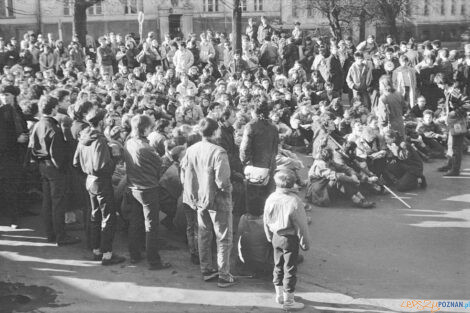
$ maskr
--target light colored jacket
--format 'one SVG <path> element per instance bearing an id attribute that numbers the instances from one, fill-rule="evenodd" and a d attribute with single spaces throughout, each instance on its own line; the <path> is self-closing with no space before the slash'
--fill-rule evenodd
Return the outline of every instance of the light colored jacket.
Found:
<path id="1" fill-rule="evenodd" d="M 194 61 L 194 57 L 192 53 L 192 52 L 187 49 L 184 52 L 180 50 L 176 51 L 176 52 L 173 58 L 173 64 L 175 65 L 175 69 L 177 73 L 186 73 L 191 66 L 193 65 Z"/>
<path id="2" fill-rule="evenodd" d="M 348 87 L 351 89 L 359 91 L 364 91 L 371 85 L 372 79 L 372 70 L 370 66 L 365 62 L 362 67 L 356 63 L 353 63 L 350 68 L 347 75 L 346 80 Z"/>
<path id="3" fill-rule="evenodd" d="M 413 68 L 406 66 L 405 67 L 399 66 L 393 73 L 392 78 L 393 84 L 396 90 L 404 97 L 406 93 L 406 87 L 409 87 L 409 99 L 406 99 L 409 101 L 410 107 L 414 107 L 415 103 L 415 99 L 417 98 L 417 89 L 416 72 Z"/>
<path id="4" fill-rule="evenodd" d="M 224 211 L 228 212 L 232 210 L 232 201 L 231 196 L 232 186 L 230 180 L 230 176 L 231 172 L 227 152 L 221 147 L 208 141 L 206 138 L 188 148 L 184 157 L 181 162 L 181 179 L 184 187 L 183 194 L 183 202 L 195 210 L 203 210 Z"/>
<path id="5" fill-rule="evenodd" d="M 307 222 L 307 217 L 304 208 L 304 203 L 294 191 L 287 189 L 277 188 L 276 191 L 269 196 L 266 201 L 264 211 L 264 227 L 267 238 L 271 243 L 274 233 L 280 236 L 284 236 L 293 235 L 298 237 L 300 241 L 300 247 L 304 250 L 308 250 L 310 246 L 310 237 Z"/>

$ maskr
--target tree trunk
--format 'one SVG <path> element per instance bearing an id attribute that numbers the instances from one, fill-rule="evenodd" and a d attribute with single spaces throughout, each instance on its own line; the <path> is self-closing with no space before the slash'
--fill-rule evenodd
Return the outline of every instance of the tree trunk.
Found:
<path id="1" fill-rule="evenodd" d="M 365 10 L 361 10 L 360 16 L 359 19 L 359 41 L 361 42 L 365 40 L 366 24 L 366 14 Z"/>
<path id="2" fill-rule="evenodd" d="M 74 27 L 75 32 L 82 47 L 86 46 L 87 21 L 87 6 L 82 4 L 80 1 L 75 1 L 74 8 L 74 15 L 73 19 Z"/>
<path id="3" fill-rule="evenodd" d="M 389 16 L 387 23 L 389 27 L 390 31 L 390 33 L 396 42 L 399 42 L 400 38 L 399 37 L 398 30 L 396 22 L 396 18 L 393 16 Z"/>
<path id="4" fill-rule="evenodd" d="M 242 28 L 242 22 L 241 20 L 242 16 L 242 12 L 240 0 L 235 0 L 234 3 L 232 22 L 233 44 L 235 54 L 236 53 L 242 54 L 241 36 Z"/>

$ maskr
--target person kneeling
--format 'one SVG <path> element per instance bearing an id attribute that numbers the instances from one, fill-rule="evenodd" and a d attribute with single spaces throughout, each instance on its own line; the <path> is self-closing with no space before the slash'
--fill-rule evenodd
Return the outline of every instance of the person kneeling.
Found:
<path id="1" fill-rule="evenodd" d="M 363 208 L 371 208 L 375 206 L 375 203 L 368 201 L 359 191 L 360 182 L 354 171 L 352 169 L 345 165 L 338 164 L 333 161 L 333 153 L 331 149 L 327 147 L 320 149 L 319 157 L 314 162 L 309 171 L 309 184 L 307 188 L 307 193 L 306 198 L 315 205 L 322 206 L 330 206 L 330 193 L 339 192 L 345 195 L 352 200 L 355 206 Z"/>

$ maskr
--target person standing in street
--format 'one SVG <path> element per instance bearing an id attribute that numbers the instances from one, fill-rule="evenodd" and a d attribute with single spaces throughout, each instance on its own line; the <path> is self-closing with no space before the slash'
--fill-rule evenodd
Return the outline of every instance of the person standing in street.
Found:
<path id="1" fill-rule="evenodd" d="M 305 305 L 294 301 L 294 295 L 297 279 L 297 267 L 299 252 L 299 247 L 305 251 L 309 249 L 310 243 L 307 218 L 304 208 L 304 203 L 293 189 L 296 179 L 294 173 L 289 170 L 281 170 L 274 175 L 274 179 L 276 184 L 276 191 L 270 195 L 266 201 L 264 212 L 264 227 L 267 239 L 271 242 L 274 250 L 274 262 L 273 281 L 276 292 L 276 302 L 283 305 L 283 310 L 301 310 Z"/>
<path id="2" fill-rule="evenodd" d="M 133 207 L 130 214 L 129 231 L 129 250 L 131 258 L 131 263 L 137 263 L 142 259 L 140 251 L 140 238 L 142 221 L 145 221 L 146 244 L 145 242 L 147 258 L 150 270 L 157 270 L 169 268 L 171 264 L 162 261 L 158 249 L 158 235 L 159 213 L 160 208 L 159 199 L 159 184 L 161 168 L 162 163 L 160 157 L 155 150 L 149 143 L 147 137 L 152 132 L 153 124 L 149 116 L 143 115 L 136 115 L 131 120 L 131 132 L 130 137 L 126 143 L 124 151 L 124 159 L 126 164 L 127 180 L 133 196 L 139 203 L 141 207 Z"/>
<path id="3" fill-rule="evenodd" d="M 219 132 L 219 124 L 211 118 L 203 118 L 198 125 L 203 140 L 189 147 L 181 163 L 181 176 L 184 188 L 183 195 L 183 202 L 197 211 L 199 228 L 198 241 L 201 271 L 205 281 L 210 281 L 218 276 L 218 287 L 223 288 L 237 284 L 237 280 L 230 274 L 230 255 L 232 247 L 233 234 L 232 205 L 232 185 L 230 180 L 231 172 L 227 152 L 221 147 L 215 143 Z M 218 270 L 213 268 L 212 255 L 213 232 L 215 232 L 217 245 L 217 260 Z"/>
<path id="4" fill-rule="evenodd" d="M 30 145 L 32 158 L 39 163 L 39 169 L 41 174 L 43 198 L 42 206 L 48 242 L 56 242 L 58 246 L 74 244 L 80 242 L 79 238 L 73 237 L 66 234 L 65 229 L 65 207 L 67 202 L 66 163 L 69 158 L 67 154 L 69 150 L 60 125 L 54 117 L 57 113 L 59 103 L 57 99 L 51 96 L 42 96 L 38 104 L 39 110 L 42 116 L 33 129 L 30 138 Z"/>
<path id="5" fill-rule="evenodd" d="M 104 119 L 106 111 L 98 109 L 90 112 L 86 118 L 91 127 L 82 131 L 74 157 L 73 164 L 76 167 L 80 166 L 84 173 L 87 174 L 86 186 L 91 202 L 91 241 L 93 253 L 93 260 L 97 261 L 101 261 L 102 265 L 112 265 L 124 262 L 125 258 L 117 255 L 112 252 L 112 245 L 116 224 L 116 210 L 114 200 L 114 193 L 112 183 L 112 177 L 115 167 L 107 140 L 103 133 L 104 127 Z"/>

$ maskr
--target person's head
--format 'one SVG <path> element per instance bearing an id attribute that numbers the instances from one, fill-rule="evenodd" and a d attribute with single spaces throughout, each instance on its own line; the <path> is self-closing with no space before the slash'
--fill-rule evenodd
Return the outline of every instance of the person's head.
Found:
<path id="1" fill-rule="evenodd" d="M 432 123 L 433 121 L 433 112 L 430 110 L 425 110 L 423 113 L 423 124 L 428 125 Z"/>
<path id="2" fill-rule="evenodd" d="M 399 59 L 400 66 L 407 66 L 409 63 L 409 58 L 405 55 L 401 55 Z"/>
<path id="3" fill-rule="evenodd" d="M 218 123 L 214 120 L 206 117 L 201 120 L 198 125 L 199 131 L 202 137 L 209 139 L 214 139 L 218 134 L 219 127 Z"/>
<path id="4" fill-rule="evenodd" d="M 275 111 L 272 111 L 270 115 L 270 119 L 274 122 L 273 123 L 277 124 L 278 123 L 280 119 L 280 115 L 279 112 Z"/>
<path id="5" fill-rule="evenodd" d="M 269 117 L 270 110 L 269 106 L 267 102 L 263 102 L 256 106 L 256 107 L 254 112 L 256 116 L 256 117 L 266 119 L 270 118 Z"/>
<path id="6" fill-rule="evenodd" d="M 437 73 L 435 77 L 434 78 L 434 82 L 440 89 L 444 90 L 446 89 L 453 84 L 453 81 L 443 73 Z"/>
<path id="7" fill-rule="evenodd" d="M 59 104 L 57 98 L 55 98 L 49 95 L 43 95 L 39 100 L 38 106 L 39 112 L 43 115 L 49 115 L 53 116 L 57 113 L 58 105 Z"/>
<path id="8" fill-rule="evenodd" d="M 388 60 L 392 60 L 393 58 L 394 53 L 394 49 L 390 47 L 386 49 L 385 54 L 385 59 Z"/>
<path id="9" fill-rule="evenodd" d="M 369 128 L 378 129 L 378 119 L 377 117 L 373 115 L 369 115 L 368 117 L 367 124 Z"/>
<path id="10" fill-rule="evenodd" d="M 319 153 L 319 159 L 327 163 L 331 161 L 333 157 L 333 153 L 330 147 L 325 147 L 321 149 Z"/>
<path id="11" fill-rule="evenodd" d="M 400 51 L 403 53 L 407 52 L 409 48 L 408 48 L 409 46 L 407 42 L 403 41 L 400 44 Z"/>
<path id="12" fill-rule="evenodd" d="M 284 169 L 279 171 L 274 174 L 274 181 L 276 185 L 277 188 L 288 189 L 289 189 L 293 188 L 296 180 L 295 174 L 292 170 Z"/>
<path id="13" fill-rule="evenodd" d="M 421 110 L 423 108 L 426 106 L 426 98 L 423 96 L 419 96 L 417 99 L 417 104 Z"/>
<path id="14" fill-rule="evenodd" d="M 381 92 L 386 94 L 391 93 L 392 93 L 395 91 L 391 77 L 387 75 L 383 75 L 379 80 L 379 87 Z"/>
<path id="15" fill-rule="evenodd" d="M 151 118 L 149 116 L 141 114 L 139 114 L 131 118 L 131 135 L 135 137 L 147 137 L 150 133 L 152 131 L 153 125 Z"/>
<path id="16" fill-rule="evenodd" d="M 170 132 L 170 121 L 162 118 L 157 121 L 156 121 L 154 129 L 158 132 L 164 133 L 167 134 Z"/>
<path id="17" fill-rule="evenodd" d="M 186 43 L 184 42 L 180 42 L 178 46 L 179 50 L 181 51 L 185 51 L 186 49 Z"/>
<path id="18" fill-rule="evenodd" d="M 74 119 L 79 120 L 83 120 L 88 113 L 93 107 L 93 106 L 92 102 L 86 101 L 82 101 L 80 102 L 76 102 L 74 105 Z"/>
<path id="19" fill-rule="evenodd" d="M 86 115 L 86 120 L 90 126 L 96 129 L 102 130 L 103 132 L 105 123 L 104 124 L 104 119 L 106 115 L 106 110 L 97 108 L 90 110 L 90 112 Z"/>
<path id="20" fill-rule="evenodd" d="M 390 45 L 393 43 L 393 36 L 391 35 L 387 35 L 386 40 L 387 44 Z"/>
<path id="21" fill-rule="evenodd" d="M 236 115 L 234 111 L 234 110 L 229 107 L 226 107 L 220 115 L 219 120 L 223 123 L 227 125 L 231 126 L 235 123 L 236 119 Z"/>
<path id="22" fill-rule="evenodd" d="M 373 35 L 369 35 L 367 38 L 367 43 L 371 44 L 375 42 L 375 36 Z"/>
<path id="23" fill-rule="evenodd" d="M 351 123 L 352 131 L 355 134 L 360 134 L 362 132 L 363 126 L 360 120 L 355 120 Z"/>
<path id="24" fill-rule="evenodd" d="M 354 57 L 356 65 L 357 64 L 362 64 L 364 60 L 364 56 L 362 52 L 358 51 L 354 53 Z"/>
<path id="25" fill-rule="evenodd" d="M 14 104 L 14 101 L 16 92 L 14 87 L 12 86 L 1 86 L 0 84 L 0 103 L 5 104 L 10 104 L 10 105 Z"/>

